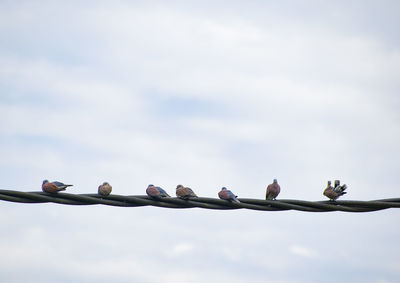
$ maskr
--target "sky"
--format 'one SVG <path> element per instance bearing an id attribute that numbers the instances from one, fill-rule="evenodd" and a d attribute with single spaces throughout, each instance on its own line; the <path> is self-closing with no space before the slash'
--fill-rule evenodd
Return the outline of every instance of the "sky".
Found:
<path id="1" fill-rule="evenodd" d="M 113 193 L 123 195 L 143 195 L 148 184 L 159 185 L 173 195 L 177 184 L 189 185 L 199 196 L 214 197 L 223 185 L 240 197 L 264 199 L 267 185 L 276 177 L 282 189 L 278 199 L 324 200 L 322 193 L 327 180 L 339 179 L 349 187 L 345 200 L 368 200 L 398 197 L 397 178 L 400 156 L 400 36 L 399 1 L 302 1 L 161 1 L 0 1 L 0 189 L 39 191 L 43 179 L 56 180 L 74 184 L 69 193 L 95 193 L 102 182 L 107 181 L 113 186 Z M 22 204 L 0 201 L 0 273 L 3 282 L 195 282 L 374 282 L 397 282 L 400 275 L 398 209 L 358 214 L 340 212 L 312 213 L 295 211 L 271 212 L 241 210 L 219 211 L 195 208 L 179 210 L 154 207 L 126 208 L 99 206 L 78 207 L 55 204 Z"/>

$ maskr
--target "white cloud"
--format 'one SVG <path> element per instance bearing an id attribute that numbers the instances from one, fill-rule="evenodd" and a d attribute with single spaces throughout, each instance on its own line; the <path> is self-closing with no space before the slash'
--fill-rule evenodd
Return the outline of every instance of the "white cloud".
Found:
<path id="1" fill-rule="evenodd" d="M 184 256 L 190 254 L 196 248 L 190 243 L 179 243 L 175 245 L 172 248 L 167 250 L 166 253 L 167 256 L 175 257 Z"/>
<path id="2" fill-rule="evenodd" d="M 318 254 L 313 250 L 311 248 L 299 245 L 292 245 L 290 248 L 290 252 L 294 254 L 295 255 L 307 258 L 311 258 L 310 259 L 318 257 Z"/>
<path id="3" fill-rule="evenodd" d="M 225 184 L 241 197 L 264 198 L 266 185 L 277 177 L 282 187 L 281 198 L 321 199 L 326 180 L 339 178 L 350 186 L 345 199 L 364 199 L 396 196 L 399 134 L 398 83 L 400 60 L 399 46 L 388 27 L 397 26 L 398 17 L 391 16 L 396 7 L 345 4 L 341 3 L 311 7 L 303 3 L 290 8 L 278 3 L 231 4 L 227 7 L 215 3 L 178 5 L 166 4 L 147 5 L 126 3 L 66 4 L 1 3 L 0 32 L 4 41 L 0 49 L 0 180 L 8 188 L 39 188 L 43 177 L 75 183 L 72 192 L 81 193 L 95 192 L 98 184 L 105 180 L 111 182 L 115 194 L 143 194 L 148 182 L 163 186 L 173 195 L 176 184 L 182 183 L 191 187 L 200 195 L 216 197 L 216 191 Z M 314 282 L 326 279 L 324 268 L 339 258 L 344 261 L 344 273 L 367 266 L 374 278 L 397 279 L 394 220 L 395 211 L 355 216 L 336 213 L 320 215 L 293 212 L 271 213 L 238 211 L 170 210 L 155 208 L 61 207 L 57 205 L 3 205 L 0 220 L 11 228 L 0 234 L 2 254 L 12 255 L 2 261 L 3 271 L 27 270 L 26 276 L 34 274 L 44 258 L 50 259 L 49 268 L 56 273 L 51 279 L 68 278 L 70 270 L 90 281 L 112 278 L 122 281 L 174 282 L 179 281 L 203 282 L 205 278 L 235 282 L 253 281 L 309 282 L 301 258 L 317 264 Z M 359 247 L 359 235 L 363 235 L 363 246 L 375 246 L 376 257 L 383 258 L 389 269 L 367 257 L 368 253 Z M 332 249 L 346 251 L 351 257 L 339 253 L 328 257 L 322 255 L 327 240 L 332 241 Z M 389 14 L 384 19 L 377 14 L 383 9 Z M 24 237 L 14 223 L 22 223 Z M 344 232 L 346 242 L 335 242 Z M 160 274 L 147 272 L 149 265 Z M 84 249 L 91 252 L 82 257 Z M 43 221 L 39 226 L 29 225 Z"/>

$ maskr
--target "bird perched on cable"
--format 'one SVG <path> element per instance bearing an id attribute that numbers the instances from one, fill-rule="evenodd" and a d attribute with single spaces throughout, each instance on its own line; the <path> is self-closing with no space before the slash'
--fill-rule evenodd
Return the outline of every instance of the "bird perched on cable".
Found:
<path id="1" fill-rule="evenodd" d="M 103 182 L 103 184 L 98 187 L 98 194 L 103 195 L 101 196 L 106 196 L 110 195 L 110 194 L 112 190 L 112 186 L 107 182 Z"/>
<path id="2" fill-rule="evenodd" d="M 221 191 L 218 194 L 219 198 L 225 200 L 231 201 L 233 202 L 240 203 L 240 201 L 238 200 L 236 195 L 235 195 L 229 190 L 225 187 L 222 187 Z"/>
<path id="3" fill-rule="evenodd" d="M 169 197 L 170 197 L 166 191 L 159 187 L 157 187 L 151 184 L 149 184 L 146 190 L 147 195 L 154 198 Z"/>
<path id="4" fill-rule="evenodd" d="M 176 196 L 182 199 L 188 199 L 192 197 L 198 197 L 193 191 L 192 189 L 188 187 L 184 187 L 183 185 L 178 185 L 176 189 Z"/>
<path id="5" fill-rule="evenodd" d="M 272 184 L 271 184 L 267 186 L 266 195 L 266 200 L 276 200 L 276 197 L 279 195 L 280 191 L 280 186 L 277 182 L 277 179 L 274 179 Z"/>
<path id="6" fill-rule="evenodd" d="M 327 186 L 324 191 L 323 194 L 331 200 L 333 201 L 340 197 L 341 196 L 347 193 L 347 192 L 343 191 L 347 189 L 347 185 L 345 184 L 342 186 L 340 186 L 340 182 L 339 180 L 335 180 L 335 187 L 332 187 L 331 182 L 332 181 L 328 181 Z"/>
<path id="7" fill-rule="evenodd" d="M 42 184 L 42 191 L 45 192 L 52 193 L 56 193 L 60 191 L 66 190 L 66 188 L 74 185 L 68 185 L 61 182 L 56 181 L 50 182 L 48 180 L 44 180 Z"/>

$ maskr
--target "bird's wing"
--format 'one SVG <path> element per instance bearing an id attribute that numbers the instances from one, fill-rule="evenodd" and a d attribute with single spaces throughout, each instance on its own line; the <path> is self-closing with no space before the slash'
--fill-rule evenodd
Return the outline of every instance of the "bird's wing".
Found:
<path id="1" fill-rule="evenodd" d="M 168 193 L 163 189 L 159 187 L 156 188 L 160 191 L 161 194 L 169 197 Z"/>
<path id="2" fill-rule="evenodd" d="M 197 198 L 197 196 L 191 188 L 187 188 L 188 192 L 190 196 L 196 196 Z"/>
<path id="3" fill-rule="evenodd" d="M 70 186 L 74 186 L 69 184 L 65 184 L 63 183 L 58 181 L 54 181 L 53 184 L 54 184 L 58 187 L 62 187 L 65 188 Z"/>
<path id="4" fill-rule="evenodd" d="M 237 197 L 237 196 L 233 194 L 230 190 L 227 191 L 228 193 L 229 198 L 234 199 Z"/>

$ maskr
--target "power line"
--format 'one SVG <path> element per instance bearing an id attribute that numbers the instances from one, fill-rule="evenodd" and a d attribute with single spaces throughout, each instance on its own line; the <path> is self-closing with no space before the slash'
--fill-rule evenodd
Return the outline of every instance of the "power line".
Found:
<path id="1" fill-rule="evenodd" d="M 400 208 L 400 198 L 396 198 L 365 201 L 344 200 L 334 201 L 312 201 L 285 199 L 273 200 L 250 199 L 246 198 L 239 198 L 240 203 L 234 203 L 220 199 L 200 197 L 187 200 L 183 200 L 178 198 L 165 198 L 155 199 L 151 198 L 146 195 L 138 195 L 126 196 L 113 194 L 105 197 L 97 194 L 81 194 L 59 193 L 53 194 L 42 192 L 26 192 L 11 190 L 0 190 L 0 200 L 21 203 L 55 203 L 67 205 L 94 205 L 99 204 L 111 206 L 128 207 L 154 206 L 168 208 L 198 208 L 224 210 L 231 209 L 245 209 L 265 211 L 272 211 L 295 210 L 309 212 L 327 212 L 332 211 L 355 212 L 368 212 L 392 208 Z"/>

